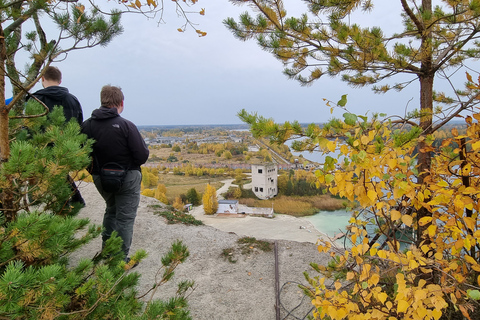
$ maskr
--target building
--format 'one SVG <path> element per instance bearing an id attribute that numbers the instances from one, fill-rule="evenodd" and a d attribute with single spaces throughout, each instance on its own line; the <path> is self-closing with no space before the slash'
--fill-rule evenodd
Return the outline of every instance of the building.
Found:
<path id="1" fill-rule="evenodd" d="M 228 213 L 237 214 L 238 212 L 238 200 L 219 200 L 218 202 L 218 206 L 217 213 Z"/>
<path id="2" fill-rule="evenodd" d="M 278 171 L 276 164 L 270 163 L 268 164 L 252 164 L 251 168 L 252 172 L 252 190 L 257 197 L 262 200 L 271 198 L 277 195 L 278 193 L 277 181 Z"/>

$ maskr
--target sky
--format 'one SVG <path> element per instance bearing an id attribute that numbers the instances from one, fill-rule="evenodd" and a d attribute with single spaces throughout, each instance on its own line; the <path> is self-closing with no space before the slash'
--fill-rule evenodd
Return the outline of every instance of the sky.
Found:
<path id="1" fill-rule="evenodd" d="M 302 87 L 296 80 L 289 80 L 282 72 L 284 66 L 269 53 L 262 50 L 254 40 L 243 42 L 235 38 L 221 22 L 228 17 L 237 18 L 247 7 L 238 7 L 225 0 L 200 0 L 191 10 L 205 9 L 205 16 L 192 15 L 191 19 L 198 24 L 198 28 L 208 33 L 206 37 L 198 37 L 192 28 L 183 33 L 177 31 L 184 21 L 176 17 L 171 1 L 165 1 L 166 9 L 165 24 L 158 25 L 156 21 L 134 14 L 125 14 L 122 19 L 125 31 L 107 46 L 71 52 L 65 60 L 55 64 L 63 73 L 63 85 L 81 101 L 85 119 L 89 117 L 92 111 L 100 106 L 100 91 L 102 86 L 108 84 L 120 86 L 125 94 L 125 108 L 122 116 L 138 125 L 168 125 L 241 124 L 237 114 L 242 108 L 279 122 L 296 120 L 302 123 L 325 122 L 334 117 L 341 117 L 344 111 L 338 110 L 331 114 L 324 100 L 338 101 L 346 93 L 350 112 L 364 115 L 370 112 L 384 112 L 390 114 L 404 114 L 408 105 L 409 110 L 417 106 L 418 88 L 416 83 L 400 93 L 392 92 L 385 95 L 374 94 L 369 87 L 353 89 L 340 80 L 326 76 L 316 81 L 312 86 Z M 379 10 L 391 13 L 382 15 L 377 19 L 367 15 L 358 17 L 365 25 L 392 21 L 392 12 L 398 12 L 385 3 L 391 1 L 379 1 Z M 301 0 L 287 0 L 286 7 L 289 15 L 296 15 L 306 10 Z M 39 83 L 32 91 L 42 88 Z"/>

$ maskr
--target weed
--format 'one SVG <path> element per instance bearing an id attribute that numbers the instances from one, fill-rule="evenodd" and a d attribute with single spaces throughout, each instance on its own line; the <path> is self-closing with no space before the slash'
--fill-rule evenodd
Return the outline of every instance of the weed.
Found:
<path id="1" fill-rule="evenodd" d="M 156 211 L 155 214 L 157 214 L 167 219 L 167 223 L 170 224 L 182 223 L 186 225 L 203 225 L 203 222 L 194 218 L 193 216 L 187 213 L 175 211 L 173 210 L 166 210 L 162 211 Z M 153 205 L 150 207 L 165 209 L 162 207 L 157 205 Z"/>
<path id="2" fill-rule="evenodd" d="M 228 259 L 229 262 L 234 263 L 238 260 L 234 260 L 234 257 L 237 252 L 243 255 L 249 255 L 256 251 L 261 251 L 268 252 L 273 250 L 273 244 L 267 241 L 259 240 L 253 237 L 244 237 L 237 240 L 238 248 L 229 248 L 223 250 L 222 254 L 225 260 Z"/>
<path id="3" fill-rule="evenodd" d="M 252 237 L 244 237 L 239 239 L 238 238 L 237 243 L 238 243 L 244 247 L 246 247 L 251 250 L 250 251 L 256 248 L 262 251 L 267 252 L 272 250 L 272 243 L 268 242 L 269 241 L 257 240 L 256 238 Z"/>
<path id="4" fill-rule="evenodd" d="M 235 263 L 238 261 L 233 259 L 234 252 L 234 248 L 226 248 L 228 249 L 223 249 L 222 256 L 223 254 L 224 259 L 229 261 L 231 263 Z"/>

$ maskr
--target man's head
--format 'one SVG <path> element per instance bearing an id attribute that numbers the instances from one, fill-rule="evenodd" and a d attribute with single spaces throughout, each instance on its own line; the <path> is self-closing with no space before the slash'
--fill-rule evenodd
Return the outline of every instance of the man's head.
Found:
<path id="1" fill-rule="evenodd" d="M 109 85 L 104 85 L 106 86 L 102 87 L 101 94 L 101 105 L 105 107 L 111 108 L 115 107 L 118 111 L 120 114 L 123 110 L 123 106 L 124 96 L 122 92 L 120 87 L 113 86 Z"/>
<path id="2" fill-rule="evenodd" d="M 60 85 L 62 80 L 62 76 L 61 72 L 57 67 L 49 66 L 45 69 L 44 75 L 42 77 L 42 86 L 45 88 L 52 86 L 56 86 Z"/>

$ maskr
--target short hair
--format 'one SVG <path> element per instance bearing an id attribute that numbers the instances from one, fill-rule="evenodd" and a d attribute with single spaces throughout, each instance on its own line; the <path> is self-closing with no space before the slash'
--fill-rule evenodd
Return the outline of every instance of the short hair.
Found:
<path id="1" fill-rule="evenodd" d="M 62 79 L 62 74 L 60 70 L 56 67 L 52 66 L 49 66 L 45 68 L 45 70 L 44 75 L 43 75 L 46 80 L 58 82 L 60 83 Z"/>
<path id="2" fill-rule="evenodd" d="M 101 102 L 101 106 L 109 107 L 110 108 L 120 106 L 121 104 L 124 100 L 124 96 L 122 92 L 120 87 L 113 86 L 109 85 L 104 85 L 106 86 L 103 86 L 100 94 Z"/>

